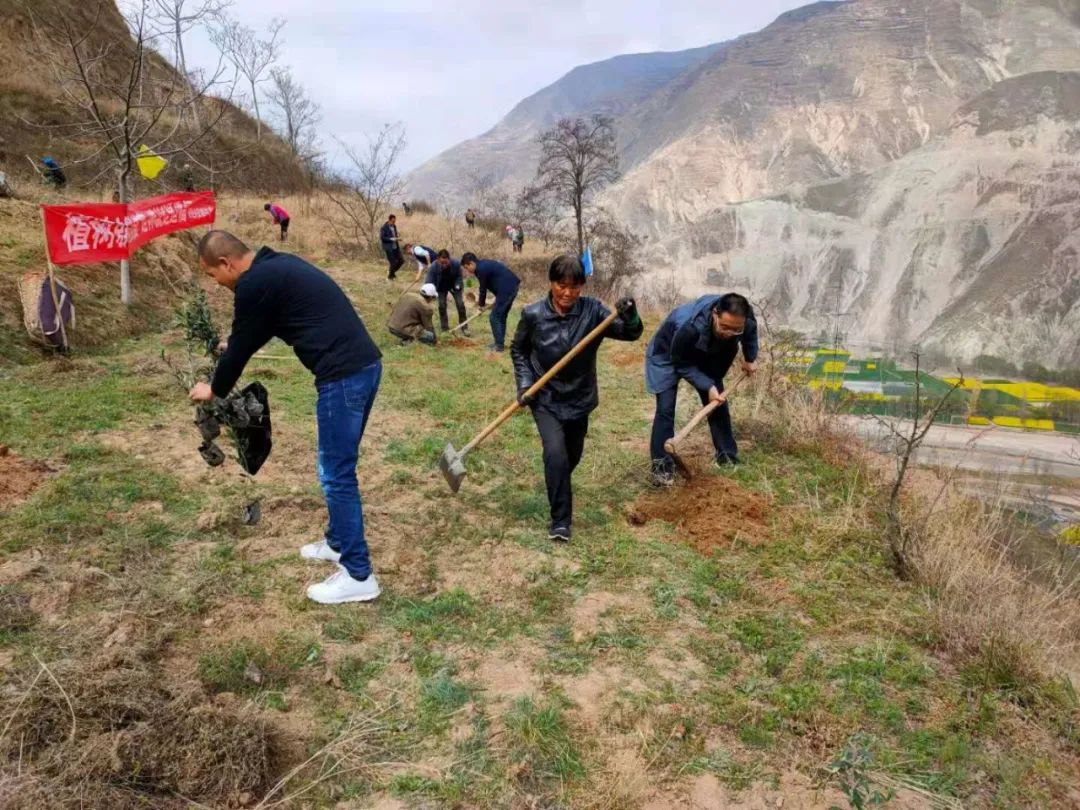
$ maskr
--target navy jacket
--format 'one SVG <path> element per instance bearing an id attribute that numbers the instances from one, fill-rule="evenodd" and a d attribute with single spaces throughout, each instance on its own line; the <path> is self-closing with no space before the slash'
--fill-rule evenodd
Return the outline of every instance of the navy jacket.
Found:
<path id="1" fill-rule="evenodd" d="M 212 383 L 213 394 L 224 398 L 232 389 L 252 355 L 272 338 L 277 337 L 293 348 L 301 361 L 315 376 L 316 384 L 341 379 L 356 373 L 380 359 L 380 353 L 343 290 L 325 273 L 297 256 L 263 247 L 259 250 L 251 267 L 240 276 L 235 289 L 234 318 L 227 348 L 219 360 Z"/>
<path id="2" fill-rule="evenodd" d="M 529 388 L 576 344 L 610 315 L 610 311 L 597 299 L 581 296 L 567 315 L 560 315 L 552 305 L 550 295 L 524 308 L 511 347 L 511 353 L 519 392 Z M 601 336 L 590 344 L 536 394 L 533 407 L 546 410 L 562 421 L 583 418 L 596 408 L 599 401 L 596 368 L 596 356 L 603 338 L 630 341 L 637 340 L 643 332 L 643 324 L 635 312 L 631 323 L 617 317 Z"/>
<path id="3" fill-rule="evenodd" d="M 433 261 L 428 267 L 425 283 L 434 284 L 438 292 L 445 293 L 462 289 L 463 284 L 462 271 L 460 261 L 451 259 L 449 266 L 443 271 L 437 261 Z"/>
<path id="4" fill-rule="evenodd" d="M 505 265 L 497 261 L 484 259 L 476 262 L 475 273 L 479 283 L 479 294 L 478 303 L 482 308 L 485 304 L 487 293 L 490 290 L 497 300 L 510 297 L 517 294 L 520 284 L 520 279 Z"/>
<path id="5" fill-rule="evenodd" d="M 754 363 L 758 354 L 757 326 L 752 307 L 748 314 L 744 333 L 736 338 L 720 339 L 713 334 L 711 324 L 711 311 L 721 295 L 708 295 L 678 307 L 669 314 L 648 345 L 646 355 L 646 387 L 649 393 L 658 394 L 676 387 L 680 379 L 686 379 L 698 391 L 706 391 L 714 385 L 723 390 L 723 379 L 734 360 L 741 344 L 744 360 Z"/>
<path id="6" fill-rule="evenodd" d="M 399 245 L 397 239 L 398 235 L 396 225 L 385 222 L 380 230 L 380 238 L 383 250 L 389 252 L 398 249 Z"/>

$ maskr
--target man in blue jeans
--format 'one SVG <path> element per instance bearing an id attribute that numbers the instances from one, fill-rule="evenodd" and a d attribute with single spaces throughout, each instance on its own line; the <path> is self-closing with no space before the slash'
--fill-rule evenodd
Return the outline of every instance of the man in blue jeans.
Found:
<path id="1" fill-rule="evenodd" d="M 253 354 L 275 336 L 293 347 L 301 362 L 314 374 L 317 393 L 318 473 L 329 511 L 329 522 L 323 540 L 303 546 L 302 557 L 338 563 L 338 570 L 323 582 L 307 588 L 310 599 L 325 604 L 373 600 L 381 593 L 370 563 L 356 472 L 360 443 L 380 382 L 382 370 L 380 354 L 347 296 L 329 276 L 299 257 L 262 247 L 256 254 L 229 232 L 213 229 L 198 244 L 200 267 L 219 284 L 234 291 L 234 317 L 231 334 L 210 383 L 199 382 L 189 391 L 195 403 L 228 396 Z"/>
<path id="2" fill-rule="evenodd" d="M 487 293 L 491 291 L 496 299 L 489 318 L 494 342 L 488 347 L 494 352 L 504 352 L 508 315 L 520 287 L 520 279 L 505 265 L 497 261 L 488 259 L 478 260 L 475 254 L 468 252 L 461 257 L 461 268 L 466 272 L 476 277 L 479 283 L 478 307 L 482 310 L 485 306 Z"/>

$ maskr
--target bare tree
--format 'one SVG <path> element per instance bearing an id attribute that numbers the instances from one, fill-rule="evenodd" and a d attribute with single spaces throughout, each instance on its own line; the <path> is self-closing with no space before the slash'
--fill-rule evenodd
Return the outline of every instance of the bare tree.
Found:
<path id="1" fill-rule="evenodd" d="M 266 98 L 275 106 L 281 129 L 281 134 L 295 156 L 306 163 L 318 156 L 316 127 L 321 119 L 321 111 L 319 105 L 308 96 L 304 88 L 293 76 L 289 68 L 281 67 L 271 69 L 271 85 Z"/>
<path id="2" fill-rule="evenodd" d="M 529 234 L 541 240 L 546 249 L 560 239 L 560 216 L 552 197 L 537 186 L 526 186 L 520 192 L 515 202 L 519 222 Z"/>
<path id="3" fill-rule="evenodd" d="M 593 249 L 594 277 L 591 282 L 598 296 L 605 298 L 631 293 L 635 283 L 646 270 L 640 259 L 641 238 L 601 209 L 591 221 L 588 228 L 589 241 Z"/>
<path id="4" fill-rule="evenodd" d="M 876 416 L 879 422 L 887 428 L 893 440 L 892 451 L 896 461 L 896 470 L 886 502 L 886 533 L 892 565 L 899 576 L 907 578 L 911 577 L 913 546 L 917 532 L 904 519 L 901 513 L 901 496 L 914 456 L 942 411 L 953 399 L 954 393 L 964 385 L 964 378 L 962 372 L 945 393 L 935 398 L 927 398 L 922 388 L 921 353 L 917 350 L 911 353 L 914 361 L 914 374 L 913 395 L 910 404 L 910 424 L 899 423 L 899 427 L 891 421 Z"/>
<path id="5" fill-rule="evenodd" d="M 397 164 L 406 144 L 405 129 L 401 123 L 384 125 L 376 134 L 368 136 L 363 147 L 359 149 L 338 141 L 351 165 L 348 175 L 322 189 L 323 193 L 345 215 L 352 238 L 357 244 L 373 251 L 378 244 L 378 224 L 391 205 L 391 201 L 399 197 L 403 189 L 403 182 L 397 171 Z M 331 219 L 331 227 L 337 227 Z"/>
<path id="6" fill-rule="evenodd" d="M 85 184 L 91 185 L 112 172 L 121 203 L 130 201 L 129 182 L 144 144 L 153 153 L 163 158 L 187 152 L 215 128 L 228 106 L 218 102 L 214 116 L 197 127 L 186 125 L 192 109 L 205 101 L 208 88 L 219 86 L 223 70 L 221 63 L 204 84 L 196 88 L 159 58 L 154 49 L 157 37 L 149 25 L 148 0 L 140 0 L 130 6 L 127 21 L 131 36 L 128 40 L 118 39 L 102 18 L 112 0 L 97 0 L 91 24 L 80 25 L 59 14 L 43 20 L 32 14 L 36 46 L 54 73 L 62 93 L 60 102 L 70 113 L 69 123 L 45 125 L 26 123 L 62 133 L 73 142 L 90 144 L 85 155 L 71 163 L 103 163 L 105 167 Z M 121 301 L 127 305 L 131 301 L 129 261 L 121 261 Z"/>
<path id="7" fill-rule="evenodd" d="M 588 197 L 594 192 L 616 180 L 619 176 L 616 136 L 612 117 L 594 114 L 589 120 L 582 118 L 560 120 L 554 127 L 539 136 L 541 155 L 536 174 L 535 185 L 554 198 L 559 204 L 572 207 L 576 223 L 578 252 L 583 254 L 585 246 L 584 210 Z"/>
<path id="8" fill-rule="evenodd" d="M 259 104 L 259 85 L 271 80 L 267 73 L 278 60 L 282 43 L 280 35 L 286 21 L 281 18 L 273 18 L 267 25 L 267 39 L 260 39 L 254 30 L 233 19 L 225 19 L 222 25 L 212 33 L 212 39 L 246 81 L 250 90 L 257 128 L 257 139 L 261 139 L 262 122 Z"/>
<path id="9" fill-rule="evenodd" d="M 233 0 L 151 0 L 150 13 L 159 30 L 171 41 L 174 57 L 174 67 L 179 73 L 190 81 L 198 81 L 188 69 L 184 44 L 184 37 L 198 26 L 207 24 L 211 20 L 220 19 L 227 8 L 231 6 Z M 199 109 L 196 105 L 190 109 L 197 127 L 199 124 Z"/>

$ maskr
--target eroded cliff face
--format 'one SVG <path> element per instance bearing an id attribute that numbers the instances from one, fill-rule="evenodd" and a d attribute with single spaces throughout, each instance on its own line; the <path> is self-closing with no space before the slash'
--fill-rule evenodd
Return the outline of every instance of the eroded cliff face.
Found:
<path id="1" fill-rule="evenodd" d="M 919 343 L 964 359 L 986 352 L 1056 364 L 1080 364 L 1080 73 L 1044 72 L 1002 81 L 957 112 L 947 133 L 875 171 L 808 187 L 796 192 L 721 207 L 651 244 L 651 254 L 674 256 L 680 288 L 689 296 L 732 286 L 767 300 L 780 321 L 808 331 L 833 328 L 838 311 L 841 327 L 852 339 L 901 346 Z"/>

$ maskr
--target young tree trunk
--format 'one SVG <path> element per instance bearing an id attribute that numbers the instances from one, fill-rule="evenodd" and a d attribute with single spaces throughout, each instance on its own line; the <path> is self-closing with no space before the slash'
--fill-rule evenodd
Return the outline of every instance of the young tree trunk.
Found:
<path id="1" fill-rule="evenodd" d="M 186 57 L 183 46 L 183 39 L 180 21 L 176 20 L 175 34 L 179 73 L 180 72 L 185 81 L 190 81 L 186 65 Z M 199 111 L 197 102 L 192 104 L 190 108 L 196 128 L 201 128 Z"/>
<path id="2" fill-rule="evenodd" d="M 120 265 L 120 274 L 121 302 L 125 305 L 130 305 L 131 301 L 131 292 L 130 261 L 126 258 L 121 260 Z M 128 168 L 126 167 L 119 173 L 118 186 L 119 201 L 122 203 L 128 203 L 127 182 Z"/>
<path id="3" fill-rule="evenodd" d="M 574 206 L 576 222 L 578 253 L 579 257 L 583 255 L 585 250 L 583 227 L 583 215 L 582 196 L 578 194 L 575 198 Z"/>
<path id="4" fill-rule="evenodd" d="M 252 91 L 252 100 L 255 114 L 257 129 L 257 141 L 261 141 L 261 118 L 258 100 L 256 83 L 252 80 L 250 83 Z"/>

